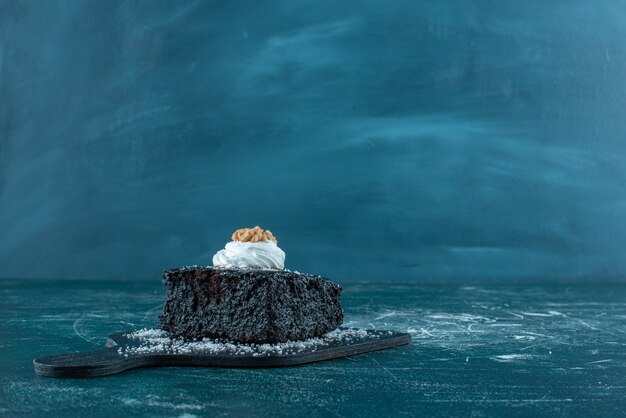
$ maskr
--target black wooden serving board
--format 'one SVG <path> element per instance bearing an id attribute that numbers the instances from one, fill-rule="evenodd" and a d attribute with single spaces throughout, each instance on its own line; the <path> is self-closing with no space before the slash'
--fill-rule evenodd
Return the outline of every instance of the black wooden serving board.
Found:
<path id="1" fill-rule="evenodd" d="M 181 340 L 173 339 L 164 331 L 162 338 L 138 337 L 135 331 L 115 333 L 108 337 L 107 348 L 88 352 L 57 355 L 33 359 L 35 371 L 38 375 L 52 377 L 91 377 L 115 374 L 129 369 L 141 367 L 178 366 L 211 367 L 263 368 L 294 366 L 349 356 L 408 344 L 411 339 L 409 334 L 389 331 L 369 330 L 351 330 L 340 327 L 340 332 L 336 338 L 322 338 L 323 343 L 317 344 L 308 343 L 292 349 L 271 349 L 277 346 L 270 346 L 268 351 L 264 351 L 263 346 L 223 344 L 219 342 L 209 350 L 186 343 L 181 344 Z"/>

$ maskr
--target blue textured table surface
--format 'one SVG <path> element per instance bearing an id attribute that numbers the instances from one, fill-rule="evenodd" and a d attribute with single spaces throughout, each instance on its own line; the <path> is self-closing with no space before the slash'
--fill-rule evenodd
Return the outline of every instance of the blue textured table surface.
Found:
<path id="1" fill-rule="evenodd" d="M 546 415 L 612 416 L 625 414 L 626 391 L 626 284 L 562 285 L 344 285 L 343 302 L 348 326 L 408 331 L 413 335 L 412 345 L 390 350 L 293 368 L 249 370 L 239 369 L 170 368 L 139 369 L 108 377 L 87 379 L 57 379 L 35 376 L 31 360 L 43 355 L 90 350 L 104 346 L 108 333 L 156 325 L 165 291 L 160 282 L 4 281 L 0 283 L 0 415 L 44 416 L 59 415 L 119 416 L 123 412 L 136 415 L 165 416 L 406 416 L 416 415 L 513 416 Z"/>

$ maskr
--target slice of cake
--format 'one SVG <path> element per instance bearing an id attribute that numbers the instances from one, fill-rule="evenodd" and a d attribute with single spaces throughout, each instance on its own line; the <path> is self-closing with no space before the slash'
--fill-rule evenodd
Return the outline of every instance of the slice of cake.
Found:
<path id="1" fill-rule="evenodd" d="M 340 302 L 341 287 L 323 277 L 284 270 L 285 253 L 277 246 L 277 239 L 269 232 L 258 227 L 237 230 L 228 244 L 213 257 L 213 267 L 188 267 L 165 271 L 163 277 L 168 290 L 163 312 L 160 318 L 160 327 L 174 335 L 196 340 L 205 337 L 226 339 L 237 342 L 253 343 L 272 343 L 306 339 L 320 336 L 337 328 L 343 322 L 343 312 Z"/>

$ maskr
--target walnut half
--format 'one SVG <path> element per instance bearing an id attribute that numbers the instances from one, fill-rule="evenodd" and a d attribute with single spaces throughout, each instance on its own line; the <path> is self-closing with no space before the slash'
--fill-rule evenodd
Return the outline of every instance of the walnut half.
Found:
<path id="1" fill-rule="evenodd" d="M 271 231 L 262 229 L 258 225 L 253 228 L 243 228 L 239 229 L 232 234 L 231 240 L 235 241 L 246 242 L 258 242 L 263 241 L 270 240 L 277 243 L 277 240 L 271 232 Z"/>

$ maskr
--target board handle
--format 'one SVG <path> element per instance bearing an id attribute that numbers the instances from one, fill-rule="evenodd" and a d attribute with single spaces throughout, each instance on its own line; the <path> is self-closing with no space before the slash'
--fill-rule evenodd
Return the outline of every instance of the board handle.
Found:
<path id="1" fill-rule="evenodd" d="M 56 355 L 38 358 L 33 360 L 34 369 L 37 374 L 41 376 L 54 377 L 88 377 L 109 375 L 114 374 L 127 369 L 141 366 L 143 362 L 141 357 L 132 356 L 126 357 L 118 353 L 117 346 L 103 349 L 86 352 Z"/>

